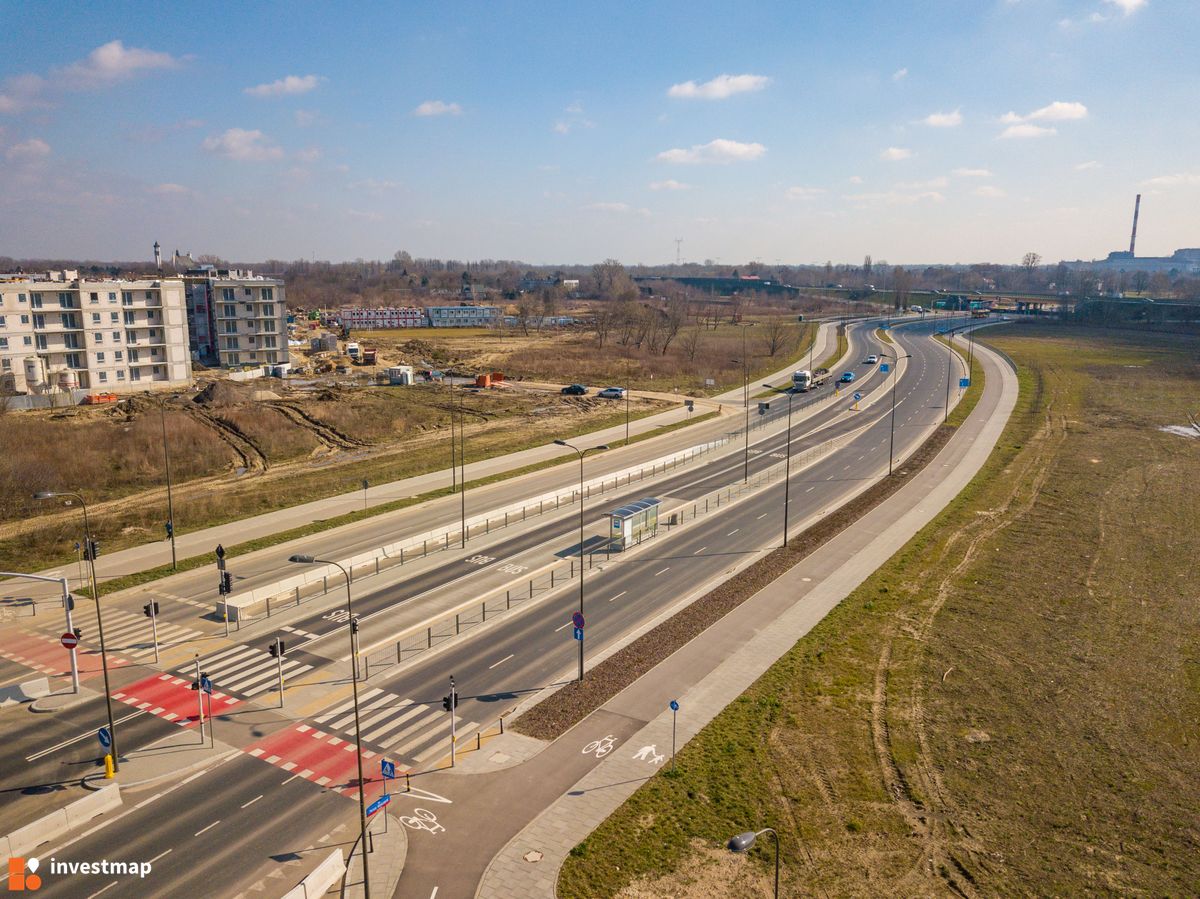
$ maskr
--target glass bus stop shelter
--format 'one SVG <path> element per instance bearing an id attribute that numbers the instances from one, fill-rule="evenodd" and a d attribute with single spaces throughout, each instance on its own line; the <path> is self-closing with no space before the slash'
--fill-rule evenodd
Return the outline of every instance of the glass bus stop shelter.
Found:
<path id="1" fill-rule="evenodd" d="M 610 521 L 609 534 L 609 550 L 622 551 L 638 544 L 644 539 L 654 536 L 657 532 L 661 500 L 654 498 L 646 498 L 632 502 L 606 514 Z"/>

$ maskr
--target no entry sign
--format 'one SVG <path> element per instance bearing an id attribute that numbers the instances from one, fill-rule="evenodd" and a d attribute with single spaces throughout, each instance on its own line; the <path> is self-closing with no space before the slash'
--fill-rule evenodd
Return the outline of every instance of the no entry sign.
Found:
<path id="1" fill-rule="evenodd" d="M 79 640 L 73 633 L 65 633 L 61 635 L 60 641 L 63 647 L 69 649 L 75 648 L 78 644 Z"/>

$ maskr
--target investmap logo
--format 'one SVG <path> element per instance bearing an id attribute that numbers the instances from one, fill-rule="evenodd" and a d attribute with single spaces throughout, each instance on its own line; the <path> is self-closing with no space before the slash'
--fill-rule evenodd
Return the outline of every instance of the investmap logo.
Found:
<path id="1" fill-rule="evenodd" d="M 42 884 L 42 878 L 36 873 L 39 867 L 39 862 L 38 858 L 9 857 L 7 887 L 9 891 L 37 891 Z"/>

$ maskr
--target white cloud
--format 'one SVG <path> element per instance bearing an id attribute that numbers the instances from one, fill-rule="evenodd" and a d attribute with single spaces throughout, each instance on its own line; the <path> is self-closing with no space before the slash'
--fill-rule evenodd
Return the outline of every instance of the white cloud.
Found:
<path id="1" fill-rule="evenodd" d="M 790 200 L 802 200 L 826 193 L 825 189 L 821 188 L 800 186 L 794 186 L 788 188 L 785 193 L 785 197 Z"/>
<path id="2" fill-rule="evenodd" d="M 891 76 L 891 80 L 894 82 L 898 82 L 906 78 L 909 73 L 908 67 L 902 67 L 894 72 Z"/>
<path id="3" fill-rule="evenodd" d="M 571 124 L 565 121 L 556 121 L 552 126 L 552 130 L 556 133 L 561 134 L 568 134 L 571 129 Z"/>
<path id="4" fill-rule="evenodd" d="M 1085 171 L 1096 170 L 1102 168 L 1102 163 L 1094 160 L 1078 163 L 1074 167 L 1076 171 Z"/>
<path id="5" fill-rule="evenodd" d="M 1148 0 L 1107 0 L 1105 1 L 1121 9 L 1124 15 L 1128 16 L 1147 5 Z"/>
<path id="6" fill-rule="evenodd" d="M 319 114 L 313 110 L 297 109 L 293 115 L 295 123 L 298 127 L 306 127 L 310 126 L 316 122 Z"/>
<path id="7" fill-rule="evenodd" d="M 190 188 L 180 184 L 168 182 L 157 184 L 148 189 L 153 193 L 162 196 L 188 196 L 194 193 Z"/>
<path id="8" fill-rule="evenodd" d="M 939 203 L 944 202 L 945 198 L 940 192 L 934 191 L 915 193 L 909 193 L 894 190 L 886 192 L 865 193 L 846 195 L 845 199 L 859 205 L 912 205 L 923 202 Z"/>
<path id="9" fill-rule="evenodd" d="M 41 159 L 51 154 L 51 148 L 49 144 L 38 138 L 32 138 L 26 141 L 10 146 L 6 152 L 6 158 L 13 160 L 32 160 Z"/>
<path id="10" fill-rule="evenodd" d="M 1012 124 L 999 135 L 1001 139 L 1025 139 L 1053 135 L 1058 132 L 1055 128 L 1041 126 L 1029 123 Z"/>
<path id="11" fill-rule="evenodd" d="M 939 112 L 933 113 L 927 116 L 922 120 L 923 124 L 927 125 L 931 127 L 944 128 L 956 127 L 962 124 L 963 118 L 960 111 L 957 109 L 951 112 Z"/>
<path id="12" fill-rule="evenodd" d="M 983 185 L 974 189 L 972 192 L 975 196 L 986 198 L 1000 198 L 1005 196 L 1005 192 L 1001 189 L 992 185 Z"/>
<path id="13" fill-rule="evenodd" d="M 383 215 L 379 212 L 367 210 L 347 209 L 345 212 L 346 217 L 353 219 L 372 222 L 378 222 L 383 220 Z"/>
<path id="14" fill-rule="evenodd" d="M 679 191 L 690 190 L 692 185 L 678 181 L 674 179 L 666 179 L 666 180 L 651 182 L 648 188 L 655 191 Z"/>
<path id="15" fill-rule="evenodd" d="M 1039 121 L 1056 121 L 1077 120 L 1086 118 L 1088 114 L 1087 106 L 1078 102 L 1071 102 L 1055 101 L 1044 107 L 1037 109 L 1024 118 L 1028 120 Z"/>
<path id="16" fill-rule="evenodd" d="M 242 91 L 247 95 L 262 98 L 298 95 L 308 93 L 315 89 L 327 79 L 321 76 L 311 74 L 303 76 L 289 75 L 276 81 L 246 88 Z"/>
<path id="17" fill-rule="evenodd" d="M 880 158 L 889 161 L 897 161 L 911 158 L 914 154 L 911 149 L 894 147 L 889 147 L 880 153 Z"/>
<path id="18" fill-rule="evenodd" d="M 1142 182 L 1143 186 L 1152 188 L 1188 186 L 1200 186 L 1200 173 L 1190 172 L 1192 173 L 1179 173 L 1155 177 Z"/>
<path id="19" fill-rule="evenodd" d="M 695 145 L 689 148 L 676 148 L 659 153 L 656 158 L 666 162 L 684 164 L 698 164 L 703 163 L 726 164 L 734 162 L 751 161 L 758 159 L 766 153 L 766 147 L 759 143 L 747 143 L 724 139 L 716 139 L 705 144 Z"/>
<path id="20" fill-rule="evenodd" d="M 413 110 L 413 115 L 420 117 L 430 117 L 448 115 L 458 116 L 462 114 L 462 107 L 456 102 L 447 103 L 439 99 L 424 101 Z"/>
<path id="21" fill-rule="evenodd" d="M 120 40 L 114 40 L 95 49 L 84 59 L 72 64 L 63 70 L 63 76 L 75 87 L 84 88 L 114 83 L 127 79 L 142 71 L 176 68 L 181 62 L 167 53 L 140 48 L 126 48 Z"/>
<path id="22" fill-rule="evenodd" d="M 985 168 L 973 168 L 962 167 L 953 169 L 952 174 L 958 177 L 962 177 L 983 178 L 992 177 L 993 173 L 989 170 Z"/>
<path id="23" fill-rule="evenodd" d="M 566 135 L 576 128 L 595 128 L 595 123 L 584 117 L 584 109 L 582 103 L 576 99 L 563 110 L 567 117 L 556 121 L 550 128 L 556 133 Z"/>
<path id="24" fill-rule="evenodd" d="M 934 178 L 922 181 L 904 182 L 900 182 L 894 185 L 895 189 L 899 190 L 916 191 L 923 191 L 944 188 L 948 185 L 948 179 L 942 175 Z"/>
<path id="25" fill-rule="evenodd" d="M 736 94 L 760 91 L 768 85 L 771 79 L 765 76 L 749 74 L 734 75 L 721 74 L 709 81 L 698 84 L 691 80 L 670 86 L 666 95 L 675 98 L 717 100 L 724 99 Z"/>
<path id="26" fill-rule="evenodd" d="M 210 136 L 203 141 L 202 148 L 208 152 L 230 159 L 240 161 L 265 161 L 282 158 L 284 150 L 271 142 L 259 129 L 249 130 L 238 128 L 231 128 L 219 135 Z"/>

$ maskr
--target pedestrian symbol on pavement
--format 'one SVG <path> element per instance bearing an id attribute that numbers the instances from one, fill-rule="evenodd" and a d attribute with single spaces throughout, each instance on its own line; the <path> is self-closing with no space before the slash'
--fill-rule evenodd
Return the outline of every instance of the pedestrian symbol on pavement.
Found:
<path id="1" fill-rule="evenodd" d="M 102 727 L 97 731 L 97 736 L 102 748 L 107 749 L 111 747 L 112 743 L 112 738 L 109 731 L 106 727 Z"/>
<path id="2" fill-rule="evenodd" d="M 573 635 L 575 640 L 579 641 L 583 641 L 584 637 L 584 632 L 583 628 L 577 627 L 573 629 Z"/>

